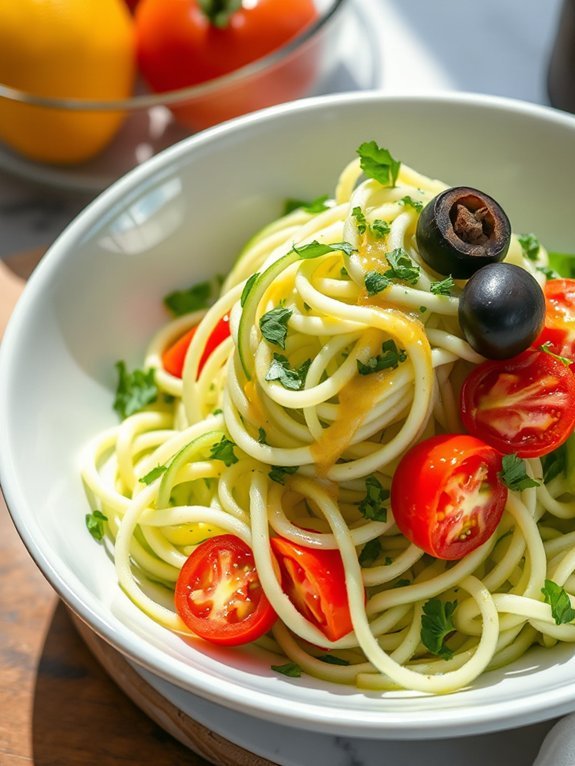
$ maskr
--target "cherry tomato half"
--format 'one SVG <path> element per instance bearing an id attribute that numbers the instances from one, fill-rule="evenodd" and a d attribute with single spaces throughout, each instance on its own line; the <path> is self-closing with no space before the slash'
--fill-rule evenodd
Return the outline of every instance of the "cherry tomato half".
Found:
<path id="1" fill-rule="evenodd" d="M 575 427 L 575 377 L 561 361 L 547 353 L 531 348 L 507 360 L 485 362 L 474 369 L 464 382 L 461 392 L 461 417 L 466 430 L 502 452 L 513 453 L 525 458 L 541 456 L 547 454 L 565 442 Z"/>
<path id="2" fill-rule="evenodd" d="M 271 545 L 280 569 L 282 588 L 298 611 L 321 631 L 330 641 L 335 641 L 353 630 L 349 608 L 346 588 L 344 568 L 339 551 L 307 548 L 280 537 L 272 537 Z"/>
<path id="3" fill-rule="evenodd" d="M 460 559 L 481 545 L 492 535 L 500 521 L 509 492 L 497 475 L 501 468 L 502 455 L 481 440 L 465 434 L 446 434 L 429 438 L 414 446 L 401 460 L 394 474 L 391 489 L 391 505 L 395 521 L 402 534 L 417 546 L 436 558 L 451 560 Z"/>
<path id="4" fill-rule="evenodd" d="M 170 91 L 195 85 L 223 76 L 269 54 L 288 43 L 312 23 L 317 16 L 316 3 L 312 0 L 260 0 L 245 2 L 236 11 L 231 0 L 223 0 L 212 5 L 224 22 L 220 27 L 209 11 L 202 10 L 198 0 L 140 0 L 135 15 L 136 44 L 139 69 L 152 90 L 159 92 Z M 316 53 L 308 47 L 300 56 L 287 57 L 285 64 L 277 64 L 271 70 L 252 77 L 245 82 L 233 83 L 217 93 L 194 97 L 187 105 L 173 108 L 174 116 L 191 129 L 202 128 L 233 116 L 301 96 L 314 75 Z"/>
<path id="5" fill-rule="evenodd" d="M 544 287 L 546 310 L 544 328 L 534 345 L 538 346 L 549 343 L 549 349 L 554 353 L 560 356 L 575 360 L 575 279 L 554 279 L 547 281 Z"/>
<path id="6" fill-rule="evenodd" d="M 176 610 L 186 625 L 196 634 L 202 638 L 216 644 L 232 646 L 254 641 L 269 631 L 276 619 L 276 615 L 264 593 L 258 577 L 252 552 L 248 545 L 235 535 L 225 534 L 205 540 L 191 554 L 182 568 L 176 584 L 175 595 Z"/>
<path id="7" fill-rule="evenodd" d="M 164 369 L 175 377 L 181 378 L 187 351 L 198 326 L 192 328 L 177 340 L 174 344 L 164 351 L 162 358 Z M 208 358 L 218 345 L 230 336 L 229 314 L 225 314 L 215 327 L 208 339 L 199 363 L 198 372 L 199 376 Z"/>

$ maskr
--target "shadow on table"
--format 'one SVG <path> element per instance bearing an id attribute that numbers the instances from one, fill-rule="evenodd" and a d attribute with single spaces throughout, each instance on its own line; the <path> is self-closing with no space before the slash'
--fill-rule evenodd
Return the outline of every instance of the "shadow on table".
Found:
<path id="1" fill-rule="evenodd" d="M 63 604 L 59 602 L 50 622 L 37 670 L 33 705 L 32 728 L 32 749 L 34 766 L 117 766 L 122 763 L 161 766 L 208 766 L 206 761 L 187 750 L 144 715 L 111 681 L 90 653 L 77 633 Z"/>

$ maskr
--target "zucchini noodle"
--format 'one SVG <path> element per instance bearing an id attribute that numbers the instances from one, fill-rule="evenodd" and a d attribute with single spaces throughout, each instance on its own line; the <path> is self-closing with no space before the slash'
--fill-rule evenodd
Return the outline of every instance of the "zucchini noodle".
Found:
<path id="1" fill-rule="evenodd" d="M 93 439 L 82 455 L 81 474 L 93 507 L 106 517 L 106 538 L 122 590 L 153 620 L 188 637 L 191 633 L 173 607 L 173 589 L 184 562 L 205 538 L 231 532 L 251 547 L 262 588 L 280 620 L 260 645 L 322 680 L 372 690 L 406 689 L 426 693 L 446 693 L 468 686 L 483 672 L 515 661 L 533 645 L 552 646 L 558 641 L 575 642 L 575 624 L 557 625 L 541 591 L 548 578 L 567 589 L 571 606 L 575 606 L 575 534 L 567 525 L 575 516 L 575 500 L 558 477 L 544 485 L 541 460 L 526 461 L 528 472 L 541 486 L 510 492 L 497 533 L 459 561 L 435 560 L 400 535 L 389 506 L 386 520 L 367 519 L 359 510 L 370 476 L 388 491 L 399 460 L 417 441 L 444 432 L 462 432 L 457 403 L 462 380 L 483 359 L 464 339 L 456 317 L 464 282 L 456 281 L 448 295 L 430 290 L 439 278 L 418 255 L 415 232 L 420 209 L 446 187 L 402 164 L 394 187 L 364 178 L 358 158 L 343 169 L 333 198 L 316 213 L 301 207 L 269 225 L 248 243 L 223 283 L 219 299 L 207 310 L 187 314 L 166 324 L 151 341 L 142 368 L 155 371 L 156 399 Z M 273 534 L 311 549 L 340 551 L 353 631 L 332 642 L 298 610 L 282 588 L 269 543 Z M 455 603 L 449 656 L 434 656 L 421 640 L 424 606 L 431 599 Z M 417 268 L 415 280 L 391 280 L 384 290 L 369 294 L 365 275 L 388 268 L 386 256 L 400 247 Z M 165 369 L 162 355 L 184 332 L 196 326 L 180 380 Z M 524 267 L 543 285 L 547 253 L 541 246 L 536 260 L 525 258 L 518 238 L 513 234 L 506 261 Z M 261 331 L 260 319 L 278 307 L 286 309 L 285 337 L 274 344 Z M 401 354 L 396 365 L 359 375 L 387 341 Z M 208 340 L 224 314 L 229 314 L 231 334 L 200 364 Z M 233 460 L 223 461 L 213 449 L 224 439 L 233 443 Z M 368 563 L 362 553 L 372 541 L 379 541 L 376 555 Z M 307 257 L 305 246 L 324 245 L 321 254 Z M 320 658 L 328 650 L 339 660 L 333 665 Z"/>

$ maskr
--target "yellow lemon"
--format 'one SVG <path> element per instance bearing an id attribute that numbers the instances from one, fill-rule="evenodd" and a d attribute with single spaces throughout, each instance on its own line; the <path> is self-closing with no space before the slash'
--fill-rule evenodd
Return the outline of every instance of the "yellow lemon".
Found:
<path id="1" fill-rule="evenodd" d="M 27 93 L 45 97 L 99 100 L 116 100 L 128 97 L 132 90 L 135 72 L 135 43 L 132 19 L 123 0 L 0 0 L 0 83 Z M 0 138 L 17 151 L 36 161 L 69 164 L 84 161 L 101 151 L 115 134 L 124 118 L 122 111 L 76 111 L 50 108 L 15 102 L 0 95 Z"/>

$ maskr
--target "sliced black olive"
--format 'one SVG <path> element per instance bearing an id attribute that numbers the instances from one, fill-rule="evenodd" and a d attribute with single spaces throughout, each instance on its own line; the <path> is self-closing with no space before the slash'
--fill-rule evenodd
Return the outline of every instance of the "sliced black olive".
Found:
<path id="1" fill-rule="evenodd" d="M 416 239 L 420 255 L 431 268 L 443 275 L 450 275 L 457 279 L 467 279 L 479 269 L 488 264 L 502 261 L 508 250 L 511 237 L 511 227 L 508 217 L 498 203 L 485 193 L 469 187 L 453 187 L 437 195 L 422 211 L 418 221 Z"/>
<path id="2" fill-rule="evenodd" d="M 477 352 L 490 359 L 505 359 L 516 355 L 530 346 L 542 330 L 545 317 L 545 301 L 543 291 L 532 275 L 522 268 L 508 263 L 498 263 L 485 266 L 475 273 L 466 284 L 459 302 L 459 322 L 466 340 Z"/>

